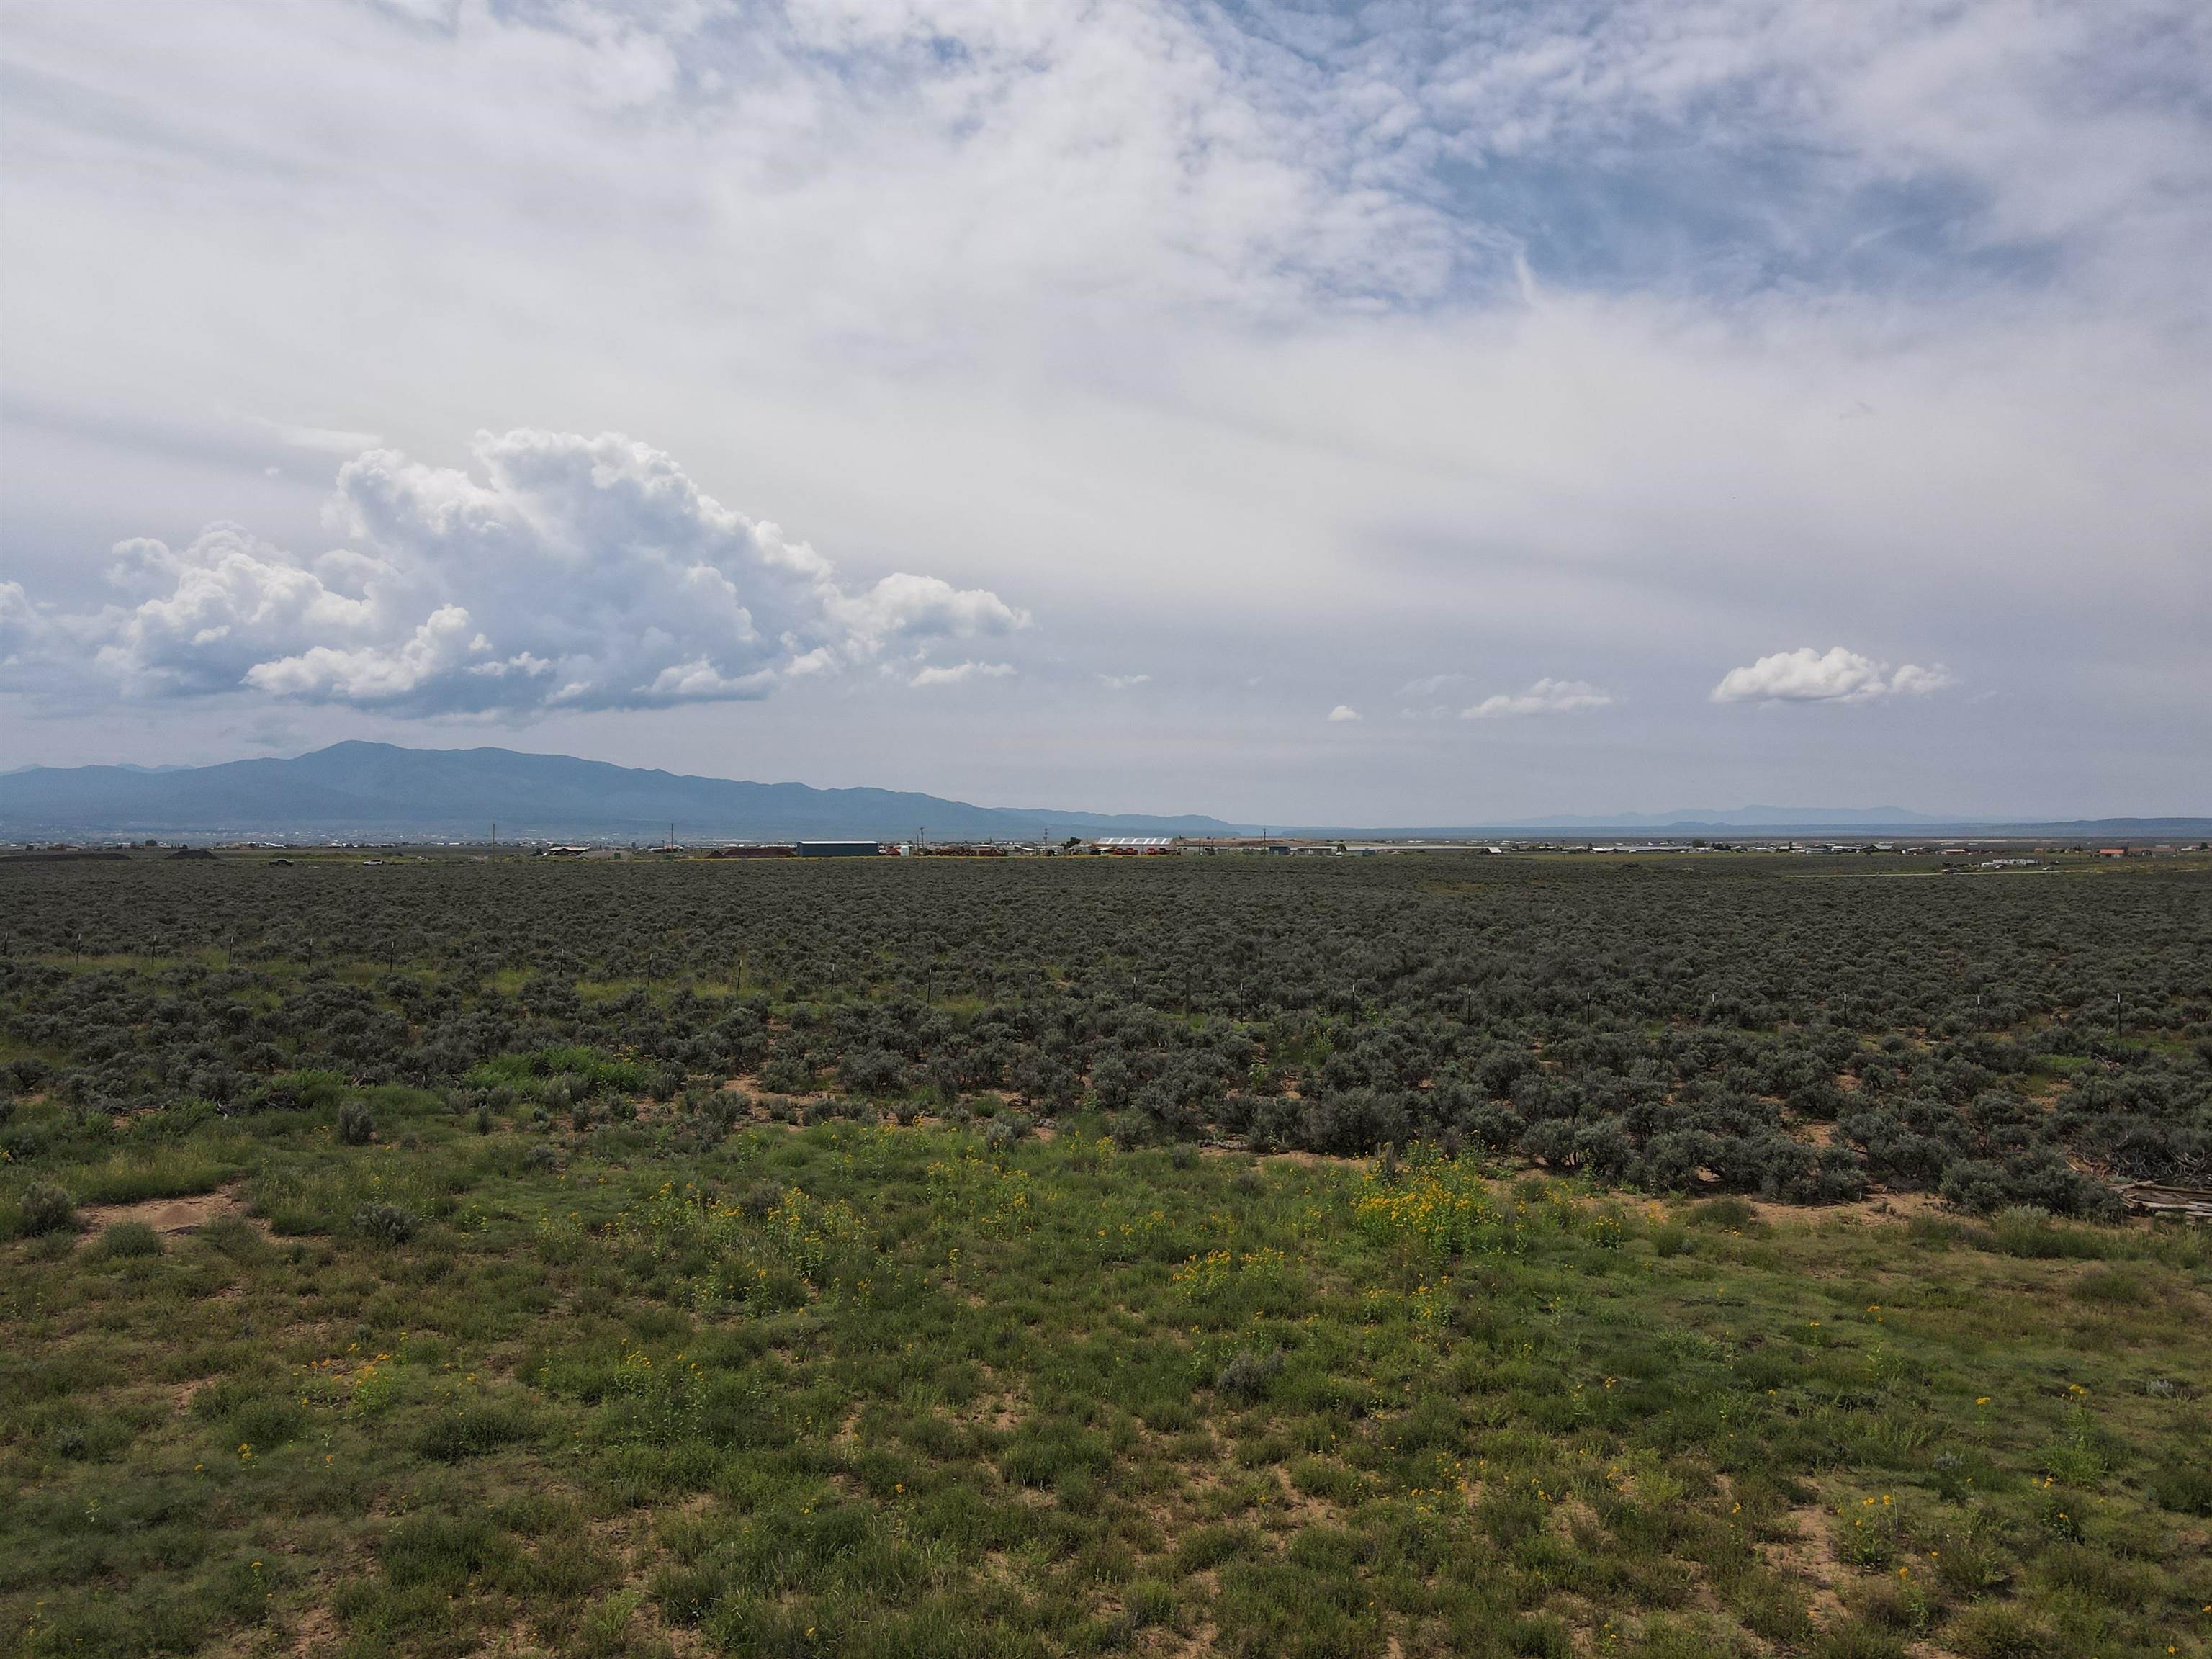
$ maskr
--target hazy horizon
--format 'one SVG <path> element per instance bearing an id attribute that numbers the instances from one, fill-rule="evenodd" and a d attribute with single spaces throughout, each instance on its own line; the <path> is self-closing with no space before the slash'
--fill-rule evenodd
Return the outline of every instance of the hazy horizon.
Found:
<path id="1" fill-rule="evenodd" d="M 1747 802 L 1736 805 L 1617 806 L 1609 811 L 1537 813 L 1510 818 L 1392 822 L 1350 816 L 1306 821 L 1281 821 L 1275 826 L 1288 833 L 1305 827 L 1352 831 L 1562 829 L 1665 829 L 1676 821 L 1686 828 L 1893 828 L 2085 823 L 2096 821 L 2093 816 L 2063 810 L 1998 817 L 1887 803 L 1856 805 Z M 939 790 L 917 791 L 990 811 L 1160 818 L 1211 817 L 1236 824 L 1254 822 L 1212 811 L 1204 802 L 1066 800 L 1044 803 L 1035 798 L 961 801 Z M 658 768 L 678 780 L 745 782 L 823 789 L 881 786 L 828 786 L 800 777 L 741 778 Z M 417 744 L 405 746 L 433 752 L 465 753 L 475 748 L 546 759 L 578 760 L 589 758 L 504 745 Z M 195 769 L 175 763 L 85 761 L 78 767 L 116 767 L 151 775 Z M 2197 815 L 2148 810 L 2095 817 L 2138 821 L 2194 820 Z M 308 758 L 319 750 L 288 756 L 240 756 L 231 759 L 278 762 Z M 35 764 L 0 769 L 0 778 L 34 769 Z"/>
<path id="2" fill-rule="evenodd" d="M 422 747 L 499 746 L 711 775 L 1285 823 L 1495 824 L 1682 811 L 1681 801 L 1857 803 L 2010 821 L 2212 813 L 2212 12 L 2193 4 L 1560 8 L 918 6 L 65 5 L 27 3 L 0 38 L 0 764 L 203 763 L 365 738 Z"/>

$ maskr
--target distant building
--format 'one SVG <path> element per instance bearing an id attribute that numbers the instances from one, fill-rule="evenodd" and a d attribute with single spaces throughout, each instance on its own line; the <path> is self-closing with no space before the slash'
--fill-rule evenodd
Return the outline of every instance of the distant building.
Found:
<path id="1" fill-rule="evenodd" d="M 1173 851 L 1176 844 L 1174 838 L 1164 836 L 1106 836 L 1096 838 L 1091 844 L 1102 853 L 1130 855 L 1164 854 Z"/>
<path id="2" fill-rule="evenodd" d="M 881 855 L 883 847 L 876 841 L 799 841 L 793 849 L 799 857 L 846 857 Z"/>
<path id="3" fill-rule="evenodd" d="M 2115 848 L 2103 848 L 2097 849 L 2097 856 L 2103 858 L 2124 858 L 2128 856 L 2128 849 L 2123 846 Z"/>

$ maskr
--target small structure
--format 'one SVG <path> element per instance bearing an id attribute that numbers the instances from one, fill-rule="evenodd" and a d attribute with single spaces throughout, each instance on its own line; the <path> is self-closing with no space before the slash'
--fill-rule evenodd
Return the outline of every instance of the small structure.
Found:
<path id="1" fill-rule="evenodd" d="M 1092 845 L 1102 853 L 1123 855 L 1154 855 L 1169 854 L 1175 849 L 1175 839 L 1168 836 L 1105 836 L 1094 839 Z"/>
<path id="2" fill-rule="evenodd" d="M 799 857 L 834 857 L 879 856 L 882 852 L 881 844 L 873 841 L 800 841 L 796 843 L 793 851 Z"/>
<path id="3" fill-rule="evenodd" d="M 2120 1188 L 2119 1195 L 2124 1210 L 2130 1213 L 2173 1217 L 2200 1224 L 2212 1224 L 2212 1189 L 2179 1187 L 2139 1181 Z"/>

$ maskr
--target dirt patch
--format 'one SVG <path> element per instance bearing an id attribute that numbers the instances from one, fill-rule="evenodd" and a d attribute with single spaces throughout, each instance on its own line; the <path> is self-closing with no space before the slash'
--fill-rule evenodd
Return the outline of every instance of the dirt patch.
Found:
<path id="1" fill-rule="evenodd" d="M 1029 1413 L 1025 1404 L 1013 1394 L 985 1393 L 977 1395 L 964 1411 L 955 1413 L 957 1419 L 1000 1434 L 1011 1432 L 1026 1419 Z"/>
<path id="2" fill-rule="evenodd" d="M 1835 1554 L 1830 1531 L 1830 1515 L 1817 1504 L 1791 1510 L 1790 1517 L 1796 1536 L 1761 1547 L 1773 1569 L 1813 1585 L 1812 1604 L 1817 1621 L 1826 1627 L 1848 1616 L 1836 1586 L 1848 1577 L 1848 1571 Z"/>
<path id="3" fill-rule="evenodd" d="M 307 1659 L 332 1651 L 341 1644 L 342 1632 L 333 1614 L 326 1608 L 318 1606 L 307 1608 L 292 1622 L 292 1643 L 288 1651 L 300 1659 Z"/>
<path id="4" fill-rule="evenodd" d="M 87 1230 L 95 1232 L 118 1223 L 134 1222 L 144 1224 L 160 1235 L 176 1236 L 195 1231 L 219 1219 L 234 1215 L 268 1236 L 267 1225 L 248 1214 L 246 1205 L 231 1188 L 206 1194 L 123 1204 L 82 1206 L 76 1212 Z"/>
<path id="5" fill-rule="evenodd" d="M 1578 1529 L 1585 1534 L 1601 1533 L 1602 1525 L 1595 1510 L 1589 1504 L 1578 1497 L 1568 1496 L 1552 1505 L 1546 1517 L 1545 1527 L 1563 1541 L 1574 1542 Z"/>
<path id="6" fill-rule="evenodd" d="M 1311 1527 L 1340 1523 L 1343 1511 L 1334 1504 L 1299 1489 L 1291 1480 L 1286 1468 L 1278 1465 L 1273 1470 L 1281 1502 L 1279 1514 L 1291 1532 Z"/>
<path id="7" fill-rule="evenodd" d="M 1759 1219 L 1770 1224 L 1778 1222 L 1798 1223 L 1833 1218 L 1908 1220 L 1918 1215 L 1936 1212 L 1945 1207 L 1939 1194 L 1930 1192 L 1875 1193 L 1862 1200 L 1824 1204 L 1808 1204 L 1748 1200 Z"/>

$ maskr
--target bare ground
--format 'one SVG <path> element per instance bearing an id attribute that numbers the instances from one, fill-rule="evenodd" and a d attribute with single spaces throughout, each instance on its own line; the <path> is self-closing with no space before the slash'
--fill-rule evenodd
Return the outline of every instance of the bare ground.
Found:
<path id="1" fill-rule="evenodd" d="M 87 1205 L 78 1207 L 77 1215 L 86 1229 L 94 1232 L 119 1223 L 136 1222 L 167 1237 L 190 1233 L 226 1217 L 237 1216 L 266 1235 L 267 1225 L 251 1215 L 234 1189 L 227 1188 L 210 1193 L 183 1197 L 158 1199 L 127 1204 Z"/>

